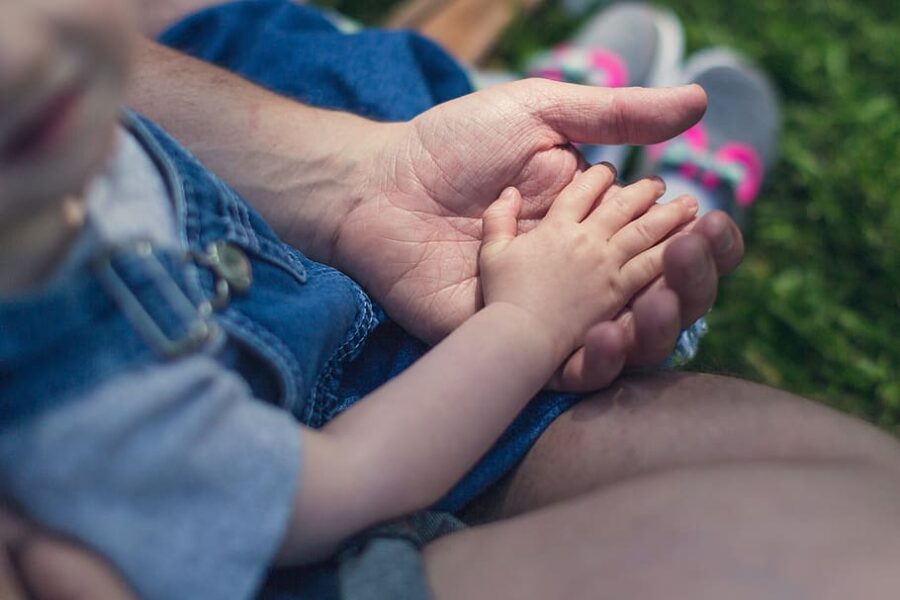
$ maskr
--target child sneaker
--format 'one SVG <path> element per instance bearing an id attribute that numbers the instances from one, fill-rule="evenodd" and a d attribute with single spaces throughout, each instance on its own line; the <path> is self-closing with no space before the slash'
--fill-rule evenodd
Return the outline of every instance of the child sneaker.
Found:
<path id="1" fill-rule="evenodd" d="M 685 65 L 683 82 L 701 84 L 708 96 L 708 110 L 699 123 L 676 138 L 647 148 L 641 172 L 661 176 L 668 184 L 667 200 L 688 192 L 701 203 L 701 214 L 714 209 L 725 210 L 740 224 L 746 212 L 758 195 L 766 172 L 776 157 L 779 128 L 779 109 L 775 90 L 767 78 L 737 53 L 723 48 L 712 48 L 694 54 Z"/>
<path id="2" fill-rule="evenodd" d="M 527 75 L 574 83 L 607 87 L 641 86 L 646 87 L 664 87 L 677 84 L 681 76 L 680 64 L 683 56 L 684 36 L 680 22 L 671 11 L 640 3 L 618 3 L 604 10 L 589 20 L 571 39 L 536 57 L 526 69 Z M 580 149 L 589 163 L 608 161 L 623 169 L 628 146 L 581 145 Z"/>

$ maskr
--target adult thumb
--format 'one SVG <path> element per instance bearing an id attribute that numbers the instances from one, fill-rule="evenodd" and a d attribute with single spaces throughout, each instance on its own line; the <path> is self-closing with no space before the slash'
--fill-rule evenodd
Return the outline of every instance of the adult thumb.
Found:
<path id="1" fill-rule="evenodd" d="M 703 89 L 696 84 L 667 88 L 606 88 L 553 82 L 548 80 L 531 79 L 521 82 L 520 92 L 523 96 L 523 103 L 540 121 L 558 135 L 560 143 L 621 144 L 644 145 L 658 143 L 674 137 L 698 122 L 705 112 L 708 98 Z"/>

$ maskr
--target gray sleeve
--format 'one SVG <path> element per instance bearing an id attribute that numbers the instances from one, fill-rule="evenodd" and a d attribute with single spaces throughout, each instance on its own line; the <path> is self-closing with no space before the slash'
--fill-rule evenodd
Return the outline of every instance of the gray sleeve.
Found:
<path id="1" fill-rule="evenodd" d="M 242 599 L 252 596 L 284 536 L 300 474 L 300 436 L 298 423 L 286 412 L 253 399 L 245 383 L 207 357 L 193 357 L 169 365 L 157 366 L 118 377 L 83 397 L 28 424 L 0 433 L 0 486 L 39 522 L 77 539 L 109 559 L 144 599 L 188 598 Z"/>

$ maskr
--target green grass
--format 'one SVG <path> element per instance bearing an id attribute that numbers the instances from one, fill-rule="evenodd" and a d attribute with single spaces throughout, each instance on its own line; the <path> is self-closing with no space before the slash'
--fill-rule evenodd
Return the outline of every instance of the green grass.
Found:
<path id="1" fill-rule="evenodd" d="M 767 383 L 828 403 L 900 434 L 900 133 L 900 53 L 897 48 L 900 25 L 900 3 L 884 1 L 820 0 L 799 3 L 794 0 L 680 0 L 667 3 L 686 23 L 689 51 L 712 45 L 728 45 L 750 56 L 770 74 L 782 95 L 784 112 L 781 156 L 746 226 L 747 255 L 743 266 L 723 282 L 717 306 L 709 318 L 712 330 L 693 369 L 728 373 Z M 561 40 L 579 24 L 552 2 L 535 14 L 517 20 L 501 41 L 494 60 L 500 65 L 515 68 L 532 52 Z M 326 3 L 368 23 L 376 23 L 396 1 L 337 0 Z"/>

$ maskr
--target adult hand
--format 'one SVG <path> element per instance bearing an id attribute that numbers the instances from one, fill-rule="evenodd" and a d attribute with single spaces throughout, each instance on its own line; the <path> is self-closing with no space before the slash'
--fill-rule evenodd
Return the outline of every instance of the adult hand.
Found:
<path id="1" fill-rule="evenodd" d="M 584 348 L 573 354 L 551 382 L 551 388 L 585 392 L 600 389 L 613 381 L 625 364 L 635 367 L 658 365 L 671 354 L 681 330 L 693 323 L 711 307 L 715 299 L 719 277 L 735 269 L 743 256 L 743 240 L 739 229 L 725 213 L 717 211 L 706 215 L 694 224 L 687 233 L 674 240 L 666 250 L 663 258 L 664 276 L 637 296 L 630 307 L 623 311 L 615 321 L 599 323 L 588 332 Z"/>
<path id="2" fill-rule="evenodd" d="M 481 306 L 476 267 L 482 213 L 505 186 L 516 186 L 525 198 L 521 229 L 531 228 L 543 215 L 551 200 L 585 165 L 570 142 L 648 144 L 674 136 L 700 119 L 707 99 L 699 87 L 612 90 L 535 80 L 521 81 L 479 92 L 436 107 L 408 123 L 380 124 L 352 115 L 312 108 L 282 98 L 218 68 L 144 40 L 131 99 L 135 107 L 173 132 L 195 155 L 253 203 L 284 238 L 316 260 L 337 266 L 361 282 L 401 325 L 427 341 L 435 343 Z M 573 356 L 554 383 L 566 389 L 584 391 L 602 387 L 617 375 L 624 360 L 636 365 L 647 364 L 671 351 L 679 325 L 687 325 L 686 315 L 703 315 L 715 295 L 718 275 L 732 268 L 742 256 L 741 237 L 734 223 L 720 215 L 697 222 L 694 234 L 673 244 L 666 262 L 666 280 L 635 299 L 632 311 L 588 334 L 586 348 Z M 684 275 L 706 268 L 706 274 L 696 281 Z"/>
<path id="3" fill-rule="evenodd" d="M 410 122 L 381 127 L 378 136 L 385 136 L 366 171 L 362 199 L 343 219 L 332 249 L 333 263 L 359 281 L 403 327 L 427 341 L 436 342 L 481 307 L 477 262 L 483 211 L 506 186 L 516 186 L 524 198 L 519 228 L 526 231 L 540 221 L 554 197 L 586 165 L 571 142 L 649 144 L 671 138 L 698 121 L 705 109 L 706 95 L 697 85 L 666 89 L 609 89 L 571 85 L 539 80 L 525 80 L 485 90 L 435 107 Z M 663 358 L 672 349 L 678 329 L 707 311 L 715 296 L 718 277 L 738 263 L 744 251 L 736 225 L 719 213 L 695 223 L 691 234 L 671 245 L 665 260 L 666 278 L 636 298 L 633 307 L 612 324 L 599 324 L 587 337 L 586 347 L 571 357 L 554 382 L 558 387 L 579 392 L 602 387 L 618 375 L 624 361 L 641 366 Z"/>
<path id="4" fill-rule="evenodd" d="M 7 600 L 48 600 L 64 598 L 70 600 L 129 600 L 135 597 L 110 566 L 88 551 L 41 529 L 5 508 L 0 508 L 0 598 Z"/>

